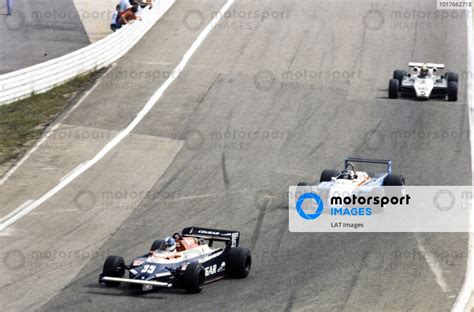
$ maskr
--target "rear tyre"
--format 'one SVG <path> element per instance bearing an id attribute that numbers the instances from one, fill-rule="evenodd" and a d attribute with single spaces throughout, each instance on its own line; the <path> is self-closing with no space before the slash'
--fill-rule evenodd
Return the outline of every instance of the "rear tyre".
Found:
<path id="1" fill-rule="evenodd" d="M 186 292 L 191 293 L 198 293 L 202 291 L 204 285 L 205 279 L 205 270 L 202 264 L 198 263 L 190 263 L 186 268 L 183 277 L 183 284 Z"/>
<path id="2" fill-rule="evenodd" d="M 337 177 L 340 173 L 336 170 L 323 170 L 320 177 L 320 182 L 330 182 L 333 177 Z"/>
<path id="3" fill-rule="evenodd" d="M 403 176 L 402 175 L 388 174 L 383 183 L 385 187 L 386 186 L 404 186 L 405 184 L 405 180 Z"/>
<path id="4" fill-rule="evenodd" d="M 457 82 L 453 81 L 449 81 L 451 82 L 448 82 L 447 95 L 448 93 L 448 101 L 457 101 L 458 87 L 458 86 Z"/>
<path id="5" fill-rule="evenodd" d="M 399 87 L 400 83 L 399 80 L 395 79 L 391 79 L 389 82 L 389 87 L 388 92 L 389 98 L 393 99 L 397 99 L 399 96 Z"/>
<path id="6" fill-rule="evenodd" d="M 155 251 L 161 248 L 164 243 L 164 240 L 155 240 L 152 244 L 150 251 Z"/>
<path id="7" fill-rule="evenodd" d="M 393 79 L 394 79 L 398 80 L 401 85 L 401 83 L 404 77 L 408 74 L 407 71 L 403 70 L 395 70 L 393 73 Z"/>
<path id="8" fill-rule="evenodd" d="M 458 81 L 458 74 L 453 72 L 447 72 L 445 75 L 446 78 L 448 83 L 452 81 L 453 81 L 457 83 Z"/>
<path id="9" fill-rule="evenodd" d="M 309 183 L 305 182 L 301 182 L 296 185 L 298 186 L 309 186 Z"/>
<path id="10" fill-rule="evenodd" d="M 230 249 L 227 257 L 227 270 L 230 276 L 236 278 L 243 278 L 247 277 L 250 271 L 252 262 L 250 250 L 245 248 L 239 247 L 235 247 Z"/>
<path id="11" fill-rule="evenodd" d="M 123 258 L 118 256 L 108 256 L 104 263 L 103 268 L 103 276 L 113 277 L 117 277 L 120 278 L 124 276 L 125 272 L 125 263 Z M 105 284 L 109 287 L 118 287 L 120 284 L 120 282 L 104 281 Z"/>

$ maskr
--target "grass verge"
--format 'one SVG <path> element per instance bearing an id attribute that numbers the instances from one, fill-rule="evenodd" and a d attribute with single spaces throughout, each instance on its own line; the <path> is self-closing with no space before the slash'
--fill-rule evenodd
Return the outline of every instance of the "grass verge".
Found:
<path id="1" fill-rule="evenodd" d="M 48 126 L 58 117 L 60 113 L 72 103 L 86 90 L 92 86 L 92 85 L 102 72 L 101 70 L 74 79 L 62 85 L 56 87 L 44 93 L 35 95 L 13 103 L 0 106 L 0 166 L 4 166 L 8 163 L 13 162 L 24 154 L 26 150 L 32 147 Z"/>

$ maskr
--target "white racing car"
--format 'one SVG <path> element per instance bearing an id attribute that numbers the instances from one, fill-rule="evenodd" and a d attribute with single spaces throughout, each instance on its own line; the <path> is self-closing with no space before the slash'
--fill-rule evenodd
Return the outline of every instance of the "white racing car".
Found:
<path id="1" fill-rule="evenodd" d="M 426 100 L 430 98 L 438 98 L 445 99 L 446 97 L 450 101 L 457 101 L 458 85 L 458 74 L 451 72 L 447 72 L 443 75 L 438 75 L 437 72 L 442 69 L 444 69 L 444 64 L 424 63 L 418 63 L 410 62 L 408 65 L 410 69 L 410 73 L 404 70 L 394 70 L 393 77 L 389 82 L 388 92 L 389 98 L 395 99 L 400 96 L 413 97 L 420 99 Z"/>
<path id="2" fill-rule="evenodd" d="M 340 172 L 336 170 L 325 170 L 321 173 L 320 180 L 318 187 L 322 189 L 343 190 L 351 193 L 364 188 L 369 190 L 373 187 L 390 186 L 399 186 L 403 187 L 405 184 L 405 178 L 401 175 L 392 174 L 392 160 L 377 160 L 357 158 L 346 158 L 344 165 L 344 169 Z M 362 171 L 356 171 L 354 167 L 354 163 L 378 164 L 386 166 L 386 170 L 387 171 L 375 174 Z M 302 182 L 297 185 L 300 186 L 307 186 L 310 184 Z"/>

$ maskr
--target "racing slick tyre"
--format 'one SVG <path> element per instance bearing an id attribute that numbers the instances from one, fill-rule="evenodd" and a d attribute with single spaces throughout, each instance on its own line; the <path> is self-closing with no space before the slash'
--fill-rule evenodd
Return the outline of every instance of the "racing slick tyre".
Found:
<path id="1" fill-rule="evenodd" d="M 389 82 L 389 86 L 388 90 L 389 98 L 394 99 L 398 98 L 399 96 L 399 87 L 400 83 L 399 80 L 395 79 L 391 79 Z"/>
<path id="2" fill-rule="evenodd" d="M 189 264 L 186 268 L 183 277 L 183 282 L 184 288 L 187 293 L 200 293 L 203 288 L 205 280 L 205 270 L 202 264 L 194 262 Z"/>
<path id="3" fill-rule="evenodd" d="M 103 268 L 103 276 L 113 277 L 117 277 L 120 278 L 124 276 L 125 270 L 125 263 L 123 258 L 118 256 L 108 256 L 104 263 Z M 118 287 L 120 284 L 120 282 L 104 281 L 105 284 L 110 287 Z"/>
<path id="4" fill-rule="evenodd" d="M 403 176 L 399 175 L 392 174 L 388 174 L 384 180 L 383 185 L 386 186 L 404 186 L 405 184 L 405 180 Z"/>
<path id="5" fill-rule="evenodd" d="M 161 248 L 161 247 L 164 243 L 164 240 L 155 240 L 152 244 L 150 251 L 155 251 Z"/>
<path id="6" fill-rule="evenodd" d="M 331 181 L 332 177 L 337 177 L 340 173 L 336 170 L 326 170 L 328 169 L 322 171 L 320 178 L 320 182 L 327 182 Z"/>
<path id="7" fill-rule="evenodd" d="M 393 73 L 393 79 L 399 80 L 400 85 L 403 79 L 403 77 L 404 77 L 408 74 L 407 71 L 403 70 L 395 70 Z"/>
<path id="8" fill-rule="evenodd" d="M 445 75 L 446 78 L 448 83 L 452 81 L 457 82 L 458 82 L 458 74 L 453 72 L 447 72 Z"/>
<path id="9" fill-rule="evenodd" d="M 447 94 L 448 96 L 448 101 L 457 101 L 458 87 L 458 86 L 457 82 L 453 81 L 452 81 L 448 82 Z"/>
<path id="10" fill-rule="evenodd" d="M 235 247 L 230 249 L 227 258 L 227 270 L 230 276 L 236 278 L 243 278 L 247 277 L 250 271 L 252 262 L 251 258 L 251 254 L 249 249 L 239 247 Z"/>

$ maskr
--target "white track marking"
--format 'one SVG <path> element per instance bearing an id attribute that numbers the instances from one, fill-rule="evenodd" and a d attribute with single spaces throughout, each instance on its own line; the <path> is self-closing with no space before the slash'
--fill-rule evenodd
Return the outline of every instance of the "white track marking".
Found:
<path id="1" fill-rule="evenodd" d="M 417 242 L 418 248 L 420 252 L 424 257 L 435 277 L 437 283 L 440 287 L 443 292 L 447 294 L 451 294 L 451 292 L 446 282 L 443 277 L 443 273 L 442 269 L 435 256 L 426 250 L 417 234 L 415 234 L 415 237 Z"/>
<path id="2" fill-rule="evenodd" d="M 228 0 L 218 13 L 203 30 L 196 39 L 191 46 L 186 52 L 180 62 L 174 70 L 172 75 L 163 83 L 147 102 L 142 109 L 127 127 L 123 129 L 109 142 L 105 145 L 99 153 L 90 160 L 85 162 L 83 166 L 78 170 L 72 172 L 57 185 L 38 199 L 29 205 L 17 214 L 6 220 L 0 224 L 0 231 L 4 230 L 9 226 L 23 217 L 49 199 L 90 168 L 105 156 L 117 145 L 130 134 L 132 130 L 136 127 L 155 105 L 167 89 L 181 73 L 190 59 L 211 31 L 234 2 L 234 0 Z"/>
<path id="3" fill-rule="evenodd" d="M 115 63 L 105 72 L 103 76 L 98 79 L 92 87 L 92 88 L 85 93 L 83 95 L 75 105 L 64 114 L 59 122 L 58 122 L 52 127 L 45 132 L 45 133 L 25 155 L 0 179 L 0 186 L 2 186 L 15 171 L 36 151 L 51 135 L 51 134 L 55 132 L 61 124 L 79 105 L 83 103 L 83 102 L 96 88 L 101 81 L 115 66 Z"/>
<path id="4" fill-rule="evenodd" d="M 470 231 L 468 234 L 468 253 L 466 267 L 466 271 L 463 285 L 452 308 L 452 312 L 460 312 L 470 310 L 469 304 L 474 290 L 474 258 L 472 254 L 474 246 L 474 215 L 471 210 L 469 218 L 469 227 Z M 472 9 L 466 10 L 467 22 L 467 45 L 468 49 L 467 53 L 468 59 L 468 69 L 466 77 L 467 98 L 468 104 L 468 112 L 470 128 L 469 130 L 470 134 L 471 158 L 472 163 L 471 168 L 472 173 L 474 173 L 474 127 L 473 123 L 474 119 L 474 93 L 472 89 L 474 87 L 471 76 L 474 72 L 474 66 L 473 37 L 474 33 L 473 30 Z"/>
<path id="5" fill-rule="evenodd" d="M 3 221 L 8 219 L 19 213 L 20 211 L 24 209 L 33 202 L 35 201 L 33 200 L 28 200 L 14 210 L 4 217 L 0 219 L 0 223 L 4 222 Z"/>
<path id="6" fill-rule="evenodd" d="M 80 164 L 75 168 L 59 180 L 61 181 L 65 180 L 68 177 L 77 171 L 81 170 L 79 169 L 83 167 L 85 163 L 82 163 Z"/>

